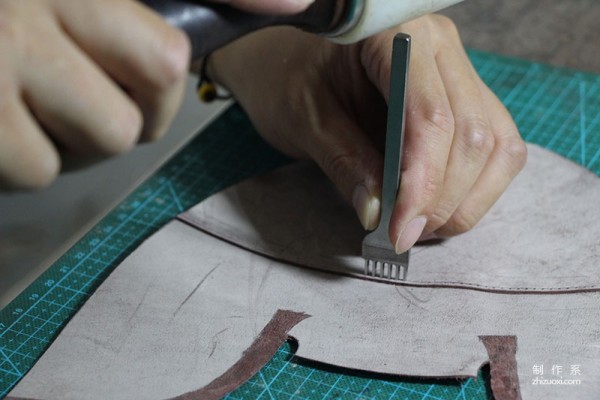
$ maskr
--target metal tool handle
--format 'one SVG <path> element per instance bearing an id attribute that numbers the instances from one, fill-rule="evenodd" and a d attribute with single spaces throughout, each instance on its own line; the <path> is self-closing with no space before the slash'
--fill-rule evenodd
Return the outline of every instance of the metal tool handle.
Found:
<path id="1" fill-rule="evenodd" d="M 192 62 L 197 60 L 240 37 L 253 31 L 270 26 L 283 25 L 292 25 L 313 33 L 325 33 L 333 31 L 347 18 L 347 0 L 317 0 L 305 11 L 299 14 L 287 16 L 259 15 L 242 11 L 229 6 L 205 1 L 183 0 L 140 0 L 145 4 L 160 14 L 172 25 L 184 30 L 188 35 L 192 44 Z"/>
<path id="2" fill-rule="evenodd" d="M 390 219 L 394 209 L 400 183 L 405 121 L 405 97 L 407 85 L 410 50 L 410 36 L 401 33 L 396 35 L 393 42 L 392 65 L 390 92 L 384 161 L 383 181 L 380 222 L 377 228 L 365 237 L 362 244 L 362 253 L 365 260 L 365 275 L 386 279 L 399 280 L 406 280 L 410 256 L 410 251 L 398 255 L 389 238 Z"/>
<path id="3" fill-rule="evenodd" d="M 394 209 L 399 188 L 403 147 L 405 123 L 405 100 L 410 52 L 410 36 L 405 34 L 398 34 L 394 39 L 393 47 L 391 83 L 390 96 L 388 106 L 388 113 L 384 161 L 384 168 L 380 224 L 383 228 L 378 230 L 388 234 L 391 216 Z"/>

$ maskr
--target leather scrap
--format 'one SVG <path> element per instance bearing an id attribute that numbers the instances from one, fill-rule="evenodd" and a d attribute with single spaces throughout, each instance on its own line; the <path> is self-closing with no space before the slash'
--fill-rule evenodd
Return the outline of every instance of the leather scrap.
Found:
<path id="1" fill-rule="evenodd" d="M 288 337 L 288 333 L 291 328 L 310 316 L 302 313 L 286 310 L 277 310 L 273 317 L 264 328 L 252 344 L 242 355 L 241 359 L 237 362 L 223 374 L 202 388 L 173 398 L 172 400 L 193 400 L 197 399 L 212 400 L 218 400 L 244 383 L 260 370 L 264 365 L 268 363 Z"/>
<path id="2" fill-rule="evenodd" d="M 517 348 L 517 338 L 514 336 L 479 336 L 485 346 L 489 356 L 491 376 L 491 384 L 493 393 L 496 400 L 521 400 L 519 380 L 517 372 L 517 365 L 515 356 Z"/>

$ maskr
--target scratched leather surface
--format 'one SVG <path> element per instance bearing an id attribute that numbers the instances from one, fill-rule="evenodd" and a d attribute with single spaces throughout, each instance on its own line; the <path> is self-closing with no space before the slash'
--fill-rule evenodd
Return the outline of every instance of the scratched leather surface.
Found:
<path id="1" fill-rule="evenodd" d="M 294 261 L 299 265 L 308 260 L 322 260 L 327 249 L 335 249 L 336 268 L 352 266 L 355 261 L 353 230 L 341 233 L 349 242 L 332 237 L 322 227 L 344 223 L 345 206 L 332 206 L 326 214 L 301 204 L 309 195 L 293 172 L 280 174 L 271 184 L 279 185 L 278 179 L 296 179 L 288 196 L 280 197 L 282 216 L 273 216 L 263 202 L 270 198 L 259 179 L 250 191 L 234 189 L 216 195 L 191 211 L 197 224 L 201 214 L 220 224 L 205 225 L 211 235 L 180 221 L 172 221 L 125 260 L 78 313 L 28 375 L 10 395 L 46 399 L 139 399 L 172 397 L 206 385 L 236 362 L 277 309 L 288 309 L 312 315 L 289 331 L 299 342 L 298 356 L 344 367 L 393 374 L 419 376 L 474 376 L 488 357 L 479 335 L 515 335 L 519 343 L 516 356 L 523 399 L 587 399 L 600 397 L 600 330 L 596 324 L 600 309 L 600 292 L 534 293 L 481 291 L 463 288 L 395 285 L 302 267 L 247 251 L 228 241 L 236 240 L 256 245 L 255 252 L 279 251 L 278 259 L 287 258 L 304 248 L 321 250 L 320 255 Z M 534 255 L 525 261 L 512 254 L 491 249 L 487 259 L 473 256 L 490 243 L 483 233 L 447 241 L 443 246 L 451 246 L 453 241 L 464 240 L 464 254 L 448 247 L 433 260 L 438 269 L 465 262 L 471 269 L 489 268 L 476 276 L 492 276 L 497 285 L 510 283 L 551 289 L 558 279 L 590 273 L 585 279 L 568 281 L 568 285 L 597 285 L 597 275 L 586 263 L 597 265 L 597 235 L 592 222 L 597 213 L 597 202 L 587 197 L 587 191 L 598 194 L 599 179 L 539 149 L 530 148 L 530 163 L 524 174 L 539 174 L 513 186 L 519 195 L 508 194 L 497 206 L 501 208 L 506 198 L 531 208 L 529 196 L 539 199 L 528 212 L 494 210 L 482 228 L 497 224 L 501 237 L 515 234 L 501 217 L 526 226 L 518 242 L 527 250 L 543 245 L 550 253 L 546 266 L 546 272 L 560 271 L 551 279 L 539 275 Z M 579 385 L 533 385 L 532 367 L 545 364 L 548 379 L 551 364 L 563 365 L 566 379 L 570 365 L 578 365 L 581 372 Z M 553 219 L 549 237 L 537 237 L 539 230 L 530 217 L 545 213 L 549 206 Z M 559 180 L 561 189 L 551 195 L 563 199 L 555 202 L 544 191 L 546 174 L 574 179 Z M 587 218 L 572 232 L 562 210 L 575 208 Z M 285 237 L 285 229 L 294 229 L 306 219 L 311 230 L 295 240 Z M 414 255 L 409 276 L 414 280 L 421 254 L 430 250 L 422 250 Z M 319 196 L 320 202 L 337 204 L 338 198 L 327 190 Z M 493 276 L 494 261 L 507 259 L 498 276 Z M 506 278 L 512 260 L 517 279 Z M 318 177 L 307 179 L 323 189 Z M 253 193 L 250 199 L 241 198 L 243 193 Z M 527 274 L 520 270 L 533 265 Z"/>

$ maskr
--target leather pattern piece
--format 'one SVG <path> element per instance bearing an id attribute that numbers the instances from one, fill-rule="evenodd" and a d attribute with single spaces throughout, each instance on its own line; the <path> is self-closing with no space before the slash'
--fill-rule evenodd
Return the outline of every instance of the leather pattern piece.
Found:
<path id="1" fill-rule="evenodd" d="M 600 198 L 600 184 L 597 176 L 572 162 L 535 145 L 528 145 L 529 162 L 498 202 L 474 229 L 462 235 L 436 245 L 419 246 L 413 249 L 406 284 L 422 286 L 460 287 L 497 292 L 567 292 L 600 290 L 600 211 L 595 206 Z M 361 243 L 365 234 L 350 207 L 344 203 L 318 168 L 300 164 L 281 169 L 277 172 L 236 186 L 199 204 L 180 217 L 188 223 L 247 249 L 284 261 L 318 269 L 363 277 L 364 261 L 361 256 Z M 244 215 L 245 224 L 238 222 L 239 215 Z"/>
<path id="2" fill-rule="evenodd" d="M 336 269 L 353 263 L 353 243 L 348 232 L 339 231 L 343 241 L 321 228 L 344 223 L 343 207 L 332 190 L 319 195 L 324 208 L 302 208 L 307 189 L 298 179 L 291 184 L 281 183 L 309 175 L 295 175 L 292 167 L 222 192 L 198 206 L 210 220 L 228 222 L 198 230 L 190 214 L 165 226 L 124 261 L 88 301 L 11 395 L 16 397 L 44 399 L 168 399 L 208 386 L 237 363 L 278 310 L 292 310 L 310 315 L 287 333 L 298 341 L 297 356 L 344 368 L 389 374 L 428 377 L 474 377 L 481 366 L 507 353 L 489 350 L 480 338 L 486 336 L 508 336 L 517 338 L 519 344 L 514 355 L 521 397 L 525 400 L 558 398 L 581 399 L 600 398 L 600 331 L 596 322 L 600 309 L 600 291 L 559 291 L 549 285 L 562 276 L 585 282 L 586 287 L 597 287 L 596 270 L 580 266 L 596 261 L 597 254 L 590 254 L 589 246 L 597 245 L 593 223 L 598 203 L 561 199 L 587 217 L 573 233 L 554 199 L 540 198 L 534 211 L 513 216 L 493 211 L 491 220 L 482 226 L 497 226 L 495 237 L 510 234 L 505 224 L 493 224 L 502 215 L 515 225 L 524 224 L 528 227 L 515 242 L 524 244 L 508 255 L 490 248 L 489 258 L 464 257 L 478 252 L 489 240 L 481 231 L 455 252 L 451 246 L 457 238 L 446 241 L 434 265 L 443 270 L 449 265 L 467 264 L 480 277 L 496 270 L 479 272 L 475 268 L 493 264 L 500 256 L 516 263 L 519 289 L 523 265 L 534 265 L 535 258 L 520 260 L 517 255 L 542 243 L 552 257 L 547 260 L 546 272 L 556 274 L 551 280 L 535 275 L 533 266 L 525 285 L 550 289 L 523 292 L 504 285 L 504 292 L 446 285 L 393 284 L 360 279 L 344 271 L 307 268 L 301 264 L 307 260 L 322 260 L 332 248 Z M 599 180 L 572 164 L 552 157 L 553 175 L 577 177 L 560 181 L 564 191 L 554 194 L 559 197 L 575 189 L 568 185 L 584 180 L 587 190 L 596 193 Z M 552 241 L 552 236 L 539 238 L 528 216 L 553 214 L 552 234 L 575 235 L 577 240 Z M 524 188 L 528 194 L 545 193 L 543 183 L 548 170 L 535 166 L 546 159 L 534 156 L 535 148 L 530 148 L 530 164 L 526 171 L 537 173 Z M 539 384 L 536 366 L 545 366 L 544 378 L 550 379 L 552 365 L 563 365 L 563 379 L 578 378 L 577 385 Z M 271 194 L 268 187 L 286 185 L 299 189 L 278 198 L 281 215 L 275 215 L 265 205 Z M 285 230 L 295 231 L 306 220 L 311 231 L 291 240 Z M 491 280 L 506 283 L 507 269 L 499 269 Z M 264 257 L 265 248 L 280 251 L 278 256 Z M 321 190 L 322 182 L 312 177 L 313 191 Z M 576 366 L 579 376 L 569 376 L 569 366 Z M 578 199 L 589 200 L 583 190 L 576 193 Z M 293 261 L 282 261 L 294 254 L 304 257 Z M 300 249 L 313 249 L 315 253 L 300 253 Z M 242 185 L 251 185 L 252 190 L 239 190 Z M 517 197 L 521 205 L 530 200 Z M 238 197 L 251 192 L 252 198 Z M 412 263 L 410 274 L 418 268 Z"/>

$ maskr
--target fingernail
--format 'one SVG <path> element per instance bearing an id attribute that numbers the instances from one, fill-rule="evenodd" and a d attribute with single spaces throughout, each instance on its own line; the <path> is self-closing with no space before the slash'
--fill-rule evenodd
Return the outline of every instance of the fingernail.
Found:
<path id="1" fill-rule="evenodd" d="M 404 230 L 398 239 L 395 246 L 395 250 L 397 254 L 403 253 L 409 250 L 417 241 L 421 235 L 425 226 L 427 222 L 427 218 L 424 216 L 418 216 L 409 222 L 404 229 Z"/>
<path id="2" fill-rule="evenodd" d="M 364 229 L 369 230 L 376 229 L 379 218 L 380 208 L 380 202 L 378 198 L 371 195 L 365 186 L 359 183 L 356 187 L 353 193 L 353 206 Z"/>

